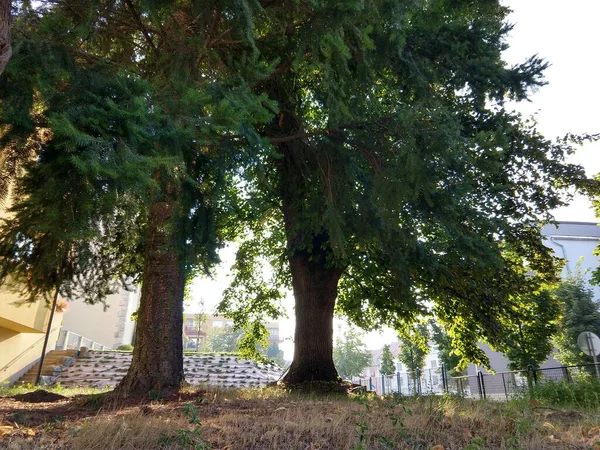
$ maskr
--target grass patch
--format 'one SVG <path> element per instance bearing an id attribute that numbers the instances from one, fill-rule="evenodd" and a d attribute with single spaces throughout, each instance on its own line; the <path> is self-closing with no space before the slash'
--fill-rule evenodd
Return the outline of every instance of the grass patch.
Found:
<path id="1" fill-rule="evenodd" d="M 558 382 L 548 381 L 541 382 L 534 386 L 531 395 L 540 405 L 556 407 L 569 408 L 588 410 L 600 410 L 600 380 L 593 378 L 571 382 L 564 380 Z"/>
<path id="2" fill-rule="evenodd" d="M 43 389 L 46 391 L 60 394 L 67 397 L 71 397 L 81 395 L 90 395 L 108 392 L 112 389 L 108 387 L 101 389 L 87 386 L 75 387 L 64 387 L 57 383 L 56 385 L 42 386 L 37 386 L 30 384 L 24 384 L 9 386 L 6 384 L 0 384 L 0 397 L 5 397 L 28 393 L 39 389 Z"/>
<path id="3" fill-rule="evenodd" d="M 369 393 L 345 395 L 334 393 L 300 393 L 272 387 L 259 389 L 220 389 L 212 387 L 207 389 L 187 388 L 168 398 L 144 399 L 145 403 L 103 404 L 100 409 L 94 408 L 93 396 L 81 397 L 56 406 L 40 404 L 40 416 L 34 417 L 30 411 L 22 411 L 14 399 L 0 399 L 5 402 L 0 409 L 0 426 L 10 426 L 15 414 L 30 414 L 26 421 L 21 417 L 17 417 L 24 425 L 9 432 L 0 446 L 6 442 L 15 448 L 125 449 L 260 449 L 342 449 L 365 450 L 403 449 L 420 450 L 442 449 L 495 450 L 582 449 L 595 448 L 600 439 L 600 415 L 590 410 L 573 411 L 546 408 L 523 399 L 506 403 L 441 396 L 405 397 L 398 395 L 379 397 Z M 63 389 L 61 395 L 74 394 Z"/>

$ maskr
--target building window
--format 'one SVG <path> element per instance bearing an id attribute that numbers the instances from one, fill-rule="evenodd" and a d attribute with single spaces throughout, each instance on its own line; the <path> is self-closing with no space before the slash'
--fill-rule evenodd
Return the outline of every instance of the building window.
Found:
<path id="1" fill-rule="evenodd" d="M 437 360 L 432 360 L 431 363 L 431 367 L 432 369 L 436 369 L 438 367 L 437 364 Z"/>

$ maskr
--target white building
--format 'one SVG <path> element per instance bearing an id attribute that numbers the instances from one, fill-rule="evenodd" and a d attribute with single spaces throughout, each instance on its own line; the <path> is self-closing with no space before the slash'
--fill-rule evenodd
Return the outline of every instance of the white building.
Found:
<path id="1" fill-rule="evenodd" d="M 562 272 L 562 277 L 566 278 L 569 273 L 574 273 L 578 268 L 584 272 L 584 277 L 588 282 L 591 277 L 591 272 L 599 267 L 599 257 L 594 255 L 594 251 L 600 244 L 600 227 L 597 223 L 581 222 L 560 222 L 558 226 L 548 225 L 541 230 L 545 238 L 545 245 L 552 249 L 557 257 L 564 258 L 566 262 Z M 600 286 L 591 286 L 594 292 L 594 299 L 600 299 Z"/>
<path id="2" fill-rule="evenodd" d="M 569 273 L 573 273 L 578 269 L 584 271 L 584 278 L 589 281 L 593 270 L 599 267 L 599 257 L 594 255 L 595 250 L 600 244 L 600 228 L 597 223 L 581 222 L 561 222 L 556 225 L 547 225 L 542 230 L 545 245 L 554 251 L 555 256 L 565 259 L 565 265 L 562 272 L 563 279 L 568 277 Z M 498 373 L 507 371 L 508 361 L 503 354 L 492 350 L 485 344 L 480 345 L 489 357 L 491 369 Z M 550 354 L 547 361 L 542 364 L 541 368 L 559 367 L 560 365 Z M 468 365 L 468 375 L 476 375 L 477 371 L 488 372 L 482 366 Z M 595 299 L 600 301 L 600 286 L 590 286 L 593 290 Z"/>
<path id="3" fill-rule="evenodd" d="M 77 348 L 81 346 L 92 347 L 91 342 L 114 349 L 120 345 L 133 343 L 135 327 L 136 322 L 131 319 L 132 314 L 138 309 L 140 293 L 139 288 L 132 292 L 122 289 L 106 298 L 106 307 L 102 304 L 90 305 L 78 299 L 69 302 L 68 310 L 64 314 L 62 329 L 57 347 L 64 347 Z"/>

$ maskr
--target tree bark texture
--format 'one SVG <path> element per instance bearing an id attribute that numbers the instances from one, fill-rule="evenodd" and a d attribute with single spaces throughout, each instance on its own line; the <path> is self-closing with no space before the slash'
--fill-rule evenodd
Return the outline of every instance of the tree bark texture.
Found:
<path id="1" fill-rule="evenodd" d="M 295 313 L 296 323 L 293 361 L 283 381 L 289 384 L 297 384 L 305 382 L 321 381 L 334 382 L 339 380 L 338 374 L 333 361 L 333 322 L 334 308 L 337 295 L 337 286 L 341 273 L 341 269 L 324 267 L 322 263 L 310 261 L 306 254 L 297 254 L 290 257 L 290 264 L 295 302 Z"/>
<path id="2" fill-rule="evenodd" d="M 293 362 L 283 380 L 287 384 L 297 384 L 316 381 L 335 382 L 340 380 L 333 361 L 333 318 L 335 302 L 337 297 L 337 286 L 343 270 L 336 267 L 330 267 L 327 261 L 328 251 L 322 247 L 329 237 L 324 229 L 321 234 L 309 237 L 312 243 L 312 251 L 297 248 L 298 242 L 304 240 L 302 226 L 298 223 L 299 209 L 303 199 L 298 197 L 303 192 L 302 185 L 307 182 L 298 168 L 301 164 L 297 160 L 303 153 L 300 146 L 306 145 L 300 139 L 276 144 L 282 159 L 277 162 L 279 174 L 280 193 L 285 224 L 295 304 L 296 325 Z M 293 107 L 284 111 L 273 125 L 277 134 L 289 135 L 301 130 L 301 123 L 290 111 Z"/>
<path id="3" fill-rule="evenodd" d="M 136 393 L 146 393 L 152 390 L 157 392 L 180 388 L 184 380 L 182 332 L 183 324 L 183 302 L 185 282 L 184 270 L 180 261 L 177 242 L 172 233 L 172 224 L 173 202 L 160 200 L 152 204 L 149 215 L 141 297 L 138 313 L 132 363 L 126 375 L 117 387 L 117 391 L 127 394 Z"/>
<path id="4" fill-rule="evenodd" d="M 3 72 L 12 54 L 11 37 L 10 33 L 11 15 L 10 17 L 11 4 L 11 0 L 0 0 L 0 75 Z"/>

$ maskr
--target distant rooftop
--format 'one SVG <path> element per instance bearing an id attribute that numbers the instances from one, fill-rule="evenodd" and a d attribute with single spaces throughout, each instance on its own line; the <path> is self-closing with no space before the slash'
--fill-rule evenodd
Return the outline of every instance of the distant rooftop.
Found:
<path id="1" fill-rule="evenodd" d="M 559 222 L 557 225 L 549 224 L 542 228 L 542 235 L 547 236 L 551 236 L 558 237 L 556 236 L 579 238 L 596 238 L 600 239 L 600 227 L 598 223 L 590 222 L 577 222 L 565 221 L 563 222 Z"/>

